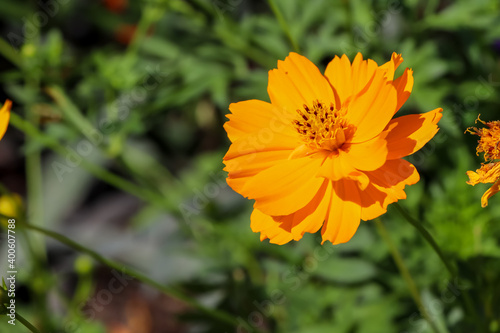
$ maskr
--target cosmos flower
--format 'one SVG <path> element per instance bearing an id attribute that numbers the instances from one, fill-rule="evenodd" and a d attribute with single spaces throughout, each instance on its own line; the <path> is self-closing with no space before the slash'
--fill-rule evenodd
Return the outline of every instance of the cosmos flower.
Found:
<path id="1" fill-rule="evenodd" d="M 481 199 L 481 204 L 484 209 L 488 204 L 488 199 L 495 194 L 500 191 L 500 162 L 493 162 L 496 160 L 500 159 L 500 151 L 499 147 L 500 143 L 500 121 L 483 122 L 479 117 L 476 121 L 478 121 L 488 126 L 482 128 L 470 127 L 465 131 L 479 136 L 478 145 L 476 149 L 476 154 L 484 153 L 484 160 L 489 163 L 482 163 L 480 168 L 475 171 L 466 171 L 469 178 L 468 184 L 473 186 L 479 183 L 494 183 L 483 195 Z"/>
<path id="2" fill-rule="evenodd" d="M 441 108 L 422 114 L 408 115 L 392 119 L 410 95 L 413 84 L 412 70 L 407 68 L 401 76 L 394 80 L 394 72 L 404 59 L 394 52 L 390 61 L 380 67 L 371 59 L 365 60 L 359 52 L 352 63 L 346 56 L 336 57 L 329 63 L 323 75 L 313 63 L 301 55 L 292 52 L 284 61 L 278 61 L 278 68 L 269 72 L 268 92 L 271 103 L 258 100 L 249 100 L 231 104 L 229 118 L 224 127 L 232 144 L 224 157 L 225 169 L 228 173 L 227 183 L 237 192 L 255 201 L 251 222 L 252 231 L 261 233 L 261 240 L 269 238 L 271 243 L 283 244 L 301 238 L 305 232 L 314 233 L 321 229 L 323 242 L 328 240 L 335 244 L 348 242 L 356 231 L 361 221 L 371 220 L 385 213 L 389 204 L 406 197 L 404 186 L 417 183 L 419 175 L 414 165 L 401 158 L 417 151 L 438 132 L 437 122 L 441 119 Z"/>

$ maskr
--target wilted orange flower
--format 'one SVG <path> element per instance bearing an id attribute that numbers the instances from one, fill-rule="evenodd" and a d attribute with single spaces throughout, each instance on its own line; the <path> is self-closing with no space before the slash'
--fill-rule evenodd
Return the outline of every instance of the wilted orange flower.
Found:
<path id="1" fill-rule="evenodd" d="M 12 104 L 11 100 L 6 100 L 4 104 L 0 110 L 0 140 L 4 135 L 7 129 L 10 117 L 10 112 Z"/>
<path id="2" fill-rule="evenodd" d="M 486 122 L 482 121 L 479 117 L 476 120 L 487 126 L 487 128 L 482 128 L 470 127 L 465 131 L 479 136 L 478 145 L 476 149 L 476 154 L 479 156 L 480 153 L 484 153 L 484 160 L 487 161 L 496 159 L 500 159 L 500 151 L 499 147 L 500 141 L 500 121 L 496 121 Z"/>
<path id="3" fill-rule="evenodd" d="M 486 207 L 488 204 L 488 200 L 491 196 L 500 191 L 500 162 L 491 162 L 494 160 L 500 159 L 500 151 L 499 147 L 500 143 L 500 121 L 483 122 L 478 116 L 477 120 L 487 126 L 487 128 L 482 128 L 470 127 L 465 131 L 479 136 L 478 145 L 476 149 L 476 154 L 484 153 L 484 160 L 491 163 L 481 163 L 481 168 L 475 171 L 467 171 L 467 175 L 469 176 L 469 181 L 466 183 L 474 186 L 479 183 L 495 183 L 482 195 L 481 202 L 482 207 Z"/>
<path id="4" fill-rule="evenodd" d="M 251 222 L 252 231 L 261 233 L 261 240 L 269 238 L 271 243 L 283 244 L 301 238 L 305 232 L 314 233 L 321 228 L 323 242 L 328 240 L 335 244 L 349 241 L 359 226 L 360 220 L 371 220 L 386 212 L 387 205 L 405 197 L 404 186 L 416 183 L 420 177 L 414 166 L 401 158 L 417 151 L 438 132 L 437 122 L 441 119 L 441 108 L 422 114 L 409 115 L 391 119 L 411 94 L 413 83 L 412 70 L 407 68 L 401 76 L 394 80 L 394 72 L 404 59 L 394 52 L 391 60 L 380 67 L 371 59 L 365 60 L 359 52 L 351 65 L 347 56 L 335 57 L 328 65 L 324 75 L 307 58 L 292 52 L 284 61 L 278 61 L 278 68 L 269 72 L 268 92 L 271 103 L 258 100 L 250 100 L 231 104 L 229 119 L 224 126 L 232 143 L 224 159 L 228 175 L 227 182 L 237 192 L 255 201 Z"/>
<path id="5" fill-rule="evenodd" d="M 115 31 L 115 39 L 120 43 L 124 45 L 127 45 L 131 43 L 137 30 L 137 25 L 135 24 L 120 24 Z M 147 36 L 151 36 L 152 35 L 154 31 L 154 27 L 150 27 L 147 31 Z"/>

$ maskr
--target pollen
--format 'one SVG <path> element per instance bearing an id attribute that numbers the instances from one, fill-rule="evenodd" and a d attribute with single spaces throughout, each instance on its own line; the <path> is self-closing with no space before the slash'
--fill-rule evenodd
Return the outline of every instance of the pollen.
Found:
<path id="1" fill-rule="evenodd" d="M 302 137 L 307 146 L 314 149 L 319 149 L 333 151 L 340 149 L 349 136 L 351 129 L 347 123 L 344 109 L 336 110 L 333 104 L 328 105 L 317 100 L 310 106 L 304 104 L 302 109 L 297 109 L 297 118 L 293 122 L 297 131 Z"/>
<path id="2" fill-rule="evenodd" d="M 476 149 L 476 154 L 484 153 L 484 161 L 490 161 L 500 159 L 500 121 L 495 121 L 485 122 L 481 120 L 478 115 L 476 122 L 478 121 L 487 126 L 482 128 L 469 127 L 466 131 L 472 134 L 479 136 L 478 145 Z"/>

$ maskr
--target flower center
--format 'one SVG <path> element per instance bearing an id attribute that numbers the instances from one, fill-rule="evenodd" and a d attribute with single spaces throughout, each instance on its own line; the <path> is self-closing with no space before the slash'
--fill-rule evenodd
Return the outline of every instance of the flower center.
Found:
<path id="1" fill-rule="evenodd" d="M 311 148 L 335 151 L 342 147 L 346 139 L 346 135 L 349 135 L 350 128 L 345 118 L 345 110 L 336 110 L 332 102 L 329 106 L 316 100 L 311 107 L 303 104 L 303 110 L 297 109 L 298 119 L 293 121 L 296 129 L 301 135 L 307 146 Z"/>

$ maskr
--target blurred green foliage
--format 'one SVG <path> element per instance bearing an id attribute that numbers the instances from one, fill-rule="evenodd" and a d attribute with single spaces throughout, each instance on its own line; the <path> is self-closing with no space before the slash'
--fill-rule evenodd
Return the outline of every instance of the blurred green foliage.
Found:
<path id="1" fill-rule="evenodd" d="M 306 235 L 301 242 L 280 246 L 262 242 L 249 228 L 251 204 L 225 186 L 222 158 L 229 144 L 222 127 L 229 103 L 249 99 L 267 100 L 267 72 L 293 48 L 266 2 L 242 0 L 182 0 L 128 1 L 123 11 L 110 11 L 110 1 L 3 1 L 1 12 L 0 71 L 1 99 L 13 99 L 14 111 L 40 131 L 39 137 L 25 137 L 11 126 L 1 145 L 10 145 L 22 153 L 11 158 L 17 167 L 2 166 L 5 173 L 17 178 L 28 207 L 26 215 L 29 222 L 55 230 L 100 253 L 134 267 L 163 284 L 179 288 L 208 307 L 226 311 L 241 324 L 236 329 L 187 307 L 175 316 L 180 326 L 168 332 L 245 332 L 244 323 L 265 332 L 367 332 L 431 332 L 415 305 L 384 243 L 372 222 L 362 223 L 353 240 L 341 246 L 321 245 L 316 235 Z M 379 1 L 275 0 L 303 54 L 323 69 L 335 55 L 347 54 L 352 60 L 357 51 L 381 64 L 395 51 L 404 55 L 403 67 L 413 68 L 415 82 L 411 96 L 399 114 L 425 112 L 441 106 L 444 110 L 439 135 L 419 152 L 408 158 L 420 170 L 421 182 L 407 189 L 408 199 L 401 204 L 426 226 L 449 258 L 456 260 L 464 281 L 451 281 L 444 267 L 427 243 L 391 207 L 382 219 L 402 255 L 440 332 L 500 332 L 500 199 L 493 196 L 488 207 L 481 208 L 479 199 L 488 186 L 468 186 L 465 171 L 478 169 L 482 158 L 475 156 L 475 137 L 463 134 L 480 113 L 483 120 L 500 120 L 500 3 L 495 0 L 437 0 Z M 114 332 L 106 315 L 88 319 L 98 287 L 101 265 L 29 230 L 18 235 L 18 312 L 44 332 Z M 467 288 L 478 316 L 475 322 L 462 303 Z M 8 326 L 6 316 L 0 316 L 1 332 L 26 332 L 22 325 Z M 134 186 L 114 181 L 100 171 L 111 171 Z M 166 328 L 153 324 L 140 332 L 167 332 Z M 5 244 L 2 244 L 2 275 L 6 270 Z M 115 311 L 113 302 L 97 312 Z M 57 155 L 54 144 L 62 148 Z"/>

